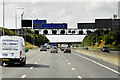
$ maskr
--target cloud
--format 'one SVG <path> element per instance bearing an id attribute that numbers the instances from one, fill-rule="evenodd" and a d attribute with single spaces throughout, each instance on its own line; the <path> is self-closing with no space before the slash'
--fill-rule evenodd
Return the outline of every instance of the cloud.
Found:
<path id="1" fill-rule="evenodd" d="M 65 8 L 62 8 L 61 10 L 56 13 L 58 14 L 56 15 L 61 16 L 65 14 Z"/>
<path id="2" fill-rule="evenodd" d="M 65 22 L 69 22 L 69 23 L 73 21 L 73 17 L 72 16 L 68 14 L 67 16 L 66 14 L 66 16 L 59 19 L 58 21 L 63 22 L 61 21 Z"/>
<path id="3" fill-rule="evenodd" d="M 4 0 L 7 2 L 29 2 L 33 3 L 40 2 L 118 2 L 120 0 Z M 3 0 L 0 1 L 1 3 L 2 1 Z"/>
<path id="4" fill-rule="evenodd" d="M 86 10 L 92 10 L 100 7 L 101 4 L 98 2 L 88 2 L 90 3 L 86 3 L 84 7 Z"/>

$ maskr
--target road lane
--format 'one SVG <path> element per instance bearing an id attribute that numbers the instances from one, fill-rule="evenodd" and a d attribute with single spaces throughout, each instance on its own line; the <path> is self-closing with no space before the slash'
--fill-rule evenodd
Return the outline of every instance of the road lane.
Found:
<path id="1" fill-rule="evenodd" d="M 59 53 L 49 53 L 49 51 L 39 51 L 39 49 L 33 49 L 27 53 L 27 64 L 23 67 L 19 67 L 15 65 L 13 66 L 7 66 L 2 68 L 2 77 L 5 78 L 118 78 L 118 74 L 115 73 L 100 66 L 79 56 L 74 52 L 74 55 L 73 52 L 71 54 L 67 53 L 63 53 L 62 51 L 59 51 Z"/>
<path id="2" fill-rule="evenodd" d="M 43 57 L 43 53 L 39 54 L 38 54 L 38 49 L 37 49 L 35 50 L 34 50 L 28 53 L 27 56 L 27 64 L 25 66 L 21 67 L 17 65 L 9 65 L 2 68 L 2 77 L 5 78 L 20 78 L 24 73 L 28 72 L 28 69 L 33 66 L 35 66 L 34 62 L 38 60 L 35 58 L 39 57 L 37 56 L 40 55 L 40 57 Z M 30 53 L 30 54 L 29 55 L 29 53 Z M 11 75 L 11 73 L 12 73 L 12 74 Z"/>
<path id="3" fill-rule="evenodd" d="M 93 60 L 104 65 L 109 67 L 115 70 L 118 70 L 118 66 L 112 64 L 106 61 L 103 60 L 105 59 L 101 59 L 97 58 L 87 55 L 83 54 L 79 52 L 77 52 L 73 50 L 71 51 L 79 56 L 80 55 L 92 60 Z"/>
<path id="4" fill-rule="evenodd" d="M 37 68 L 33 68 L 29 73 L 28 72 L 26 78 L 77 78 L 77 74 L 73 71 L 72 70 L 71 66 L 70 68 L 69 66 L 63 58 L 64 57 L 61 57 L 60 53 L 51 53 L 47 52 L 49 53 L 44 53 L 45 55 L 45 57 L 38 62 L 38 66 L 39 65 L 41 66 Z"/>
<path id="5" fill-rule="evenodd" d="M 81 57 L 77 55 L 72 52 L 72 54 L 68 54 L 70 53 L 66 54 L 62 53 L 64 54 L 62 54 L 68 61 L 72 66 L 76 68 L 76 70 L 78 73 L 79 74 L 84 78 L 118 78 L 118 74 L 115 73 L 100 66 L 96 64 Z"/>
<path id="6" fill-rule="evenodd" d="M 49 51 L 45 52 L 46 51 L 41 51 L 40 53 L 39 49 L 35 49 L 37 50 L 34 50 L 28 53 L 27 56 L 27 64 L 23 67 L 18 67 L 17 65 L 11 66 L 9 66 L 3 67 L 2 72 L 3 72 L 2 75 L 3 73 L 2 77 L 5 78 L 77 78 L 77 76 L 68 65 L 64 59 L 62 58 L 60 54 L 53 54 L 55 53 L 50 54 Z"/>

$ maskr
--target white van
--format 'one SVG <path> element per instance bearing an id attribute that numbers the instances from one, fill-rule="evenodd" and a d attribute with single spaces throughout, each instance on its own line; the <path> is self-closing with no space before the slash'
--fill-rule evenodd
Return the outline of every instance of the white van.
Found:
<path id="1" fill-rule="evenodd" d="M 0 39 L 0 52 L 1 56 L 2 66 L 4 66 L 4 62 L 6 64 L 20 64 L 22 66 L 26 64 L 26 60 L 25 49 L 25 42 L 23 38 L 18 36 L 1 36 Z"/>

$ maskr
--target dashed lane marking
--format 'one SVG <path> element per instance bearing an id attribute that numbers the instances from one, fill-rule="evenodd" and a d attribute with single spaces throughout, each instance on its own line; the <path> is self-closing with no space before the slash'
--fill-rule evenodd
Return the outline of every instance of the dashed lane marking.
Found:
<path id="1" fill-rule="evenodd" d="M 37 62 L 34 63 L 37 64 Z"/>
<path id="2" fill-rule="evenodd" d="M 72 63 L 67 63 L 70 65 Z"/>
<path id="3" fill-rule="evenodd" d="M 25 75 L 24 75 L 20 78 L 25 78 L 27 76 Z"/>
<path id="4" fill-rule="evenodd" d="M 72 70 L 75 70 L 75 68 L 72 68 Z"/>
<path id="5" fill-rule="evenodd" d="M 77 77 L 80 79 L 82 79 L 82 77 L 80 76 Z"/>
<path id="6" fill-rule="evenodd" d="M 29 68 L 32 69 L 33 69 L 33 67 Z"/>

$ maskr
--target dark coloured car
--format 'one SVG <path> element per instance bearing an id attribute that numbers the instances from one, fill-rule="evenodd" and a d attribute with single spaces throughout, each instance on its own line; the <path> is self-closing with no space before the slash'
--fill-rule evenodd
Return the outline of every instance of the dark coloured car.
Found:
<path id="1" fill-rule="evenodd" d="M 106 52 L 108 52 L 109 54 L 110 50 L 108 47 L 103 47 L 102 46 L 101 51 Z"/>
<path id="2" fill-rule="evenodd" d="M 88 50 L 88 47 L 84 47 L 85 50 Z"/>
<path id="3" fill-rule="evenodd" d="M 82 49 L 88 50 L 88 47 L 82 47 Z"/>
<path id="4" fill-rule="evenodd" d="M 68 47 L 64 49 L 64 53 L 71 53 L 71 49 L 72 48 Z"/>
<path id="5" fill-rule="evenodd" d="M 65 47 L 61 47 L 60 49 L 62 50 L 60 51 L 64 51 Z"/>
<path id="6" fill-rule="evenodd" d="M 58 53 L 58 48 L 56 46 L 52 46 L 50 49 L 50 53 Z"/>
<path id="7" fill-rule="evenodd" d="M 40 49 L 40 51 L 47 51 L 47 47 L 45 46 L 41 46 Z"/>

